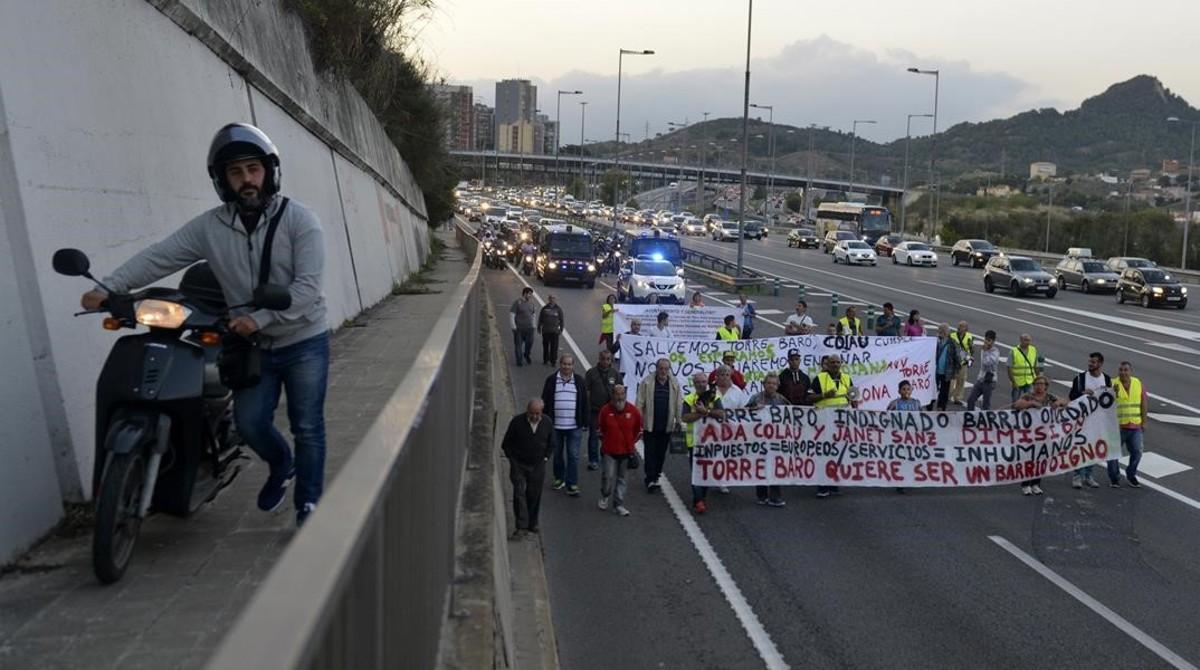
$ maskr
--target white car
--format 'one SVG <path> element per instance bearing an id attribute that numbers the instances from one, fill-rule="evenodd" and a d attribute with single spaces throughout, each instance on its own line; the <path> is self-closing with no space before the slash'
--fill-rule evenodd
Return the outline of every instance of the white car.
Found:
<path id="1" fill-rule="evenodd" d="M 877 264 L 877 258 L 873 249 L 865 242 L 858 240 L 842 240 L 835 246 L 832 255 L 834 263 L 843 262 L 847 264 L 869 264 L 873 266 Z"/>
<path id="2" fill-rule="evenodd" d="M 628 262 L 618 275 L 617 288 L 619 302 L 644 303 L 668 303 L 685 304 L 687 289 L 685 279 L 680 274 L 681 270 L 669 261 L 641 257 Z"/>
<path id="3" fill-rule="evenodd" d="M 737 221 L 729 221 L 720 220 L 712 222 L 712 241 L 737 241 L 739 236 L 739 229 Z"/>
<path id="4" fill-rule="evenodd" d="M 691 219 L 686 220 L 682 227 L 681 232 L 686 235 L 705 235 L 707 231 L 705 224 L 701 221 L 692 217 Z"/>
<path id="5" fill-rule="evenodd" d="M 898 244 L 893 248 L 892 259 L 894 264 L 902 263 L 910 266 L 923 265 L 934 267 L 938 266 L 938 257 L 935 251 L 925 243 L 913 241 L 908 241 Z"/>

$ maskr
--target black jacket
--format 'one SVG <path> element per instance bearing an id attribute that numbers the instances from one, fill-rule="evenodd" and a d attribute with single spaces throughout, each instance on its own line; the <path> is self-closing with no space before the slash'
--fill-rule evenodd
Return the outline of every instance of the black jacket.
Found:
<path id="1" fill-rule="evenodd" d="M 1069 399 L 1074 400 L 1084 395 L 1086 388 L 1086 378 L 1087 372 L 1085 371 L 1080 373 L 1074 378 L 1069 395 Z M 1103 373 L 1104 383 L 1105 387 L 1113 387 L 1110 375 Z"/>
<path id="2" fill-rule="evenodd" d="M 576 396 L 575 419 L 578 428 L 585 428 L 589 427 L 590 411 L 587 389 L 584 378 L 576 372 L 573 376 L 576 388 Z M 544 414 L 550 419 L 552 425 L 555 414 L 554 404 L 555 396 L 555 381 L 560 373 L 556 371 L 545 380 L 542 393 L 542 398 L 544 405 Z"/>
<path id="3" fill-rule="evenodd" d="M 501 447 L 502 451 L 510 460 L 526 465 L 532 465 L 549 457 L 553 448 L 553 434 L 552 420 L 544 414 L 538 425 L 536 432 L 531 430 L 525 412 L 515 416 L 510 422 L 504 435 Z"/>
<path id="4" fill-rule="evenodd" d="M 798 375 L 794 375 L 790 368 L 786 367 L 779 373 L 779 385 L 778 392 L 787 398 L 791 405 L 803 405 L 808 404 L 807 395 L 812 383 L 810 378 L 801 370 L 797 371 Z"/>

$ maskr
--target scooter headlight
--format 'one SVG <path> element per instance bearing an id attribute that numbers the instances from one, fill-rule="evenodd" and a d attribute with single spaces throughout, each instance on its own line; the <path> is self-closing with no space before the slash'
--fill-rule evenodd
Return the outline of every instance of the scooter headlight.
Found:
<path id="1" fill-rule="evenodd" d="M 178 303 L 155 299 L 139 300 L 135 305 L 135 316 L 137 323 L 145 326 L 157 328 L 176 329 L 181 327 L 191 313 L 190 309 Z"/>

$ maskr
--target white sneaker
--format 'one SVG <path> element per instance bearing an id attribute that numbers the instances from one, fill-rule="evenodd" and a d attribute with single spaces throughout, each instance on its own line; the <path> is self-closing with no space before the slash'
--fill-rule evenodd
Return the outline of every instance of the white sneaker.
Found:
<path id="1" fill-rule="evenodd" d="M 617 506 L 615 509 L 618 514 L 623 517 L 630 515 L 630 511 L 623 506 Z"/>
<path id="2" fill-rule="evenodd" d="M 598 505 L 599 509 L 603 510 L 607 510 L 609 505 L 609 501 L 607 497 L 603 497 L 599 500 Z"/>
<path id="3" fill-rule="evenodd" d="M 1077 475 L 1072 476 L 1071 484 L 1072 488 L 1077 489 L 1081 489 L 1083 485 L 1081 476 Z"/>
<path id="4" fill-rule="evenodd" d="M 1089 476 L 1086 480 L 1087 485 L 1092 488 L 1099 488 L 1100 486 L 1099 482 L 1096 481 L 1094 477 Z"/>
<path id="5" fill-rule="evenodd" d="M 1038 485 L 1034 485 L 1031 487 L 1033 494 L 1037 495 L 1041 495 L 1044 493 L 1042 488 Z"/>
<path id="6" fill-rule="evenodd" d="M 1021 489 L 1023 495 L 1027 496 L 1032 495 L 1032 490 L 1030 486 L 1022 486 Z"/>
<path id="7" fill-rule="evenodd" d="M 723 486 L 722 485 L 719 489 L 720 493 L 724 494 L 728 494 L 731 492 L 730 491 L 729 487 Z"/>

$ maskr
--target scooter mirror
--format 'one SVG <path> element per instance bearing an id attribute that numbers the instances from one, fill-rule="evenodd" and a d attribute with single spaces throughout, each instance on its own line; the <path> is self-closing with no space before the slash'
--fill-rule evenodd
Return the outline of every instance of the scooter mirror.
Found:
<path id="1" fill-rule="evenodd" d="M 56 251 L 53 256 L 52 264 L 55 271 L 60 274 L 67 276 L 87 276 L 90 269 L 90 262 L 86 254 L 78 249 L 70 248 L 64 248 Z"/>
<path id="2" fill-rule="evenodd" d="M 287 287 L 277 285 L 265 284 L 256 288 L 254 292 L 253 306 L 257 308 L 276 311 L 285 310 L 291 306 L 292 298 L 290 293 Z"/>

